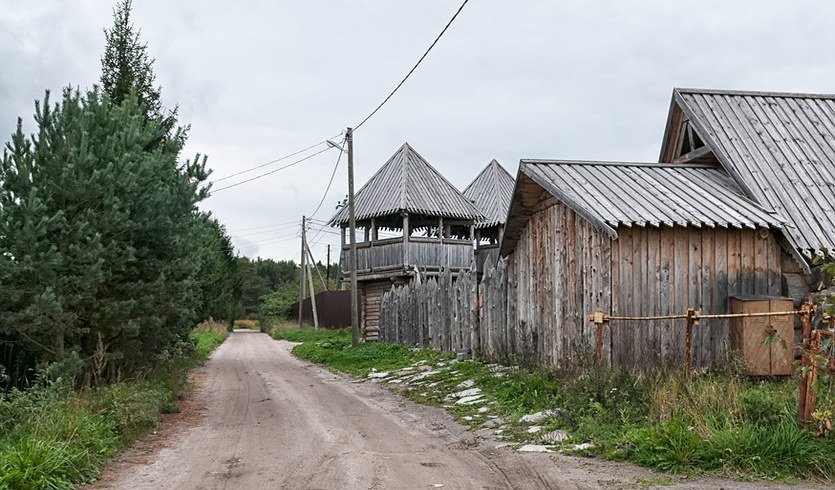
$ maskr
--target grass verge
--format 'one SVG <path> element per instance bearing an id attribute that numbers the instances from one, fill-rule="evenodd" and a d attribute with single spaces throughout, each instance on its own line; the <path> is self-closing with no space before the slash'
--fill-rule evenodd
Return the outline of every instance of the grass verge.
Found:
<path id="1" fill-rule="evenodd" d="M 419 362 L 430 363 L 450 359 L 449 355 L 426 349 L 413 349 L 400 345 L 381 343 L 362 343 L 356 348 L 351 348 L 351 331 L 346 329 L 338 330 L 321 329 L 317 330 L 292 328 L 285 325 L 269 331 L 273 338 L 302 343 L 293 349 L 293 353 L 303 359 L 318 363 L 340 371 L 359 376 L 366 376 L 372 371 L 389 371 L 405 368 Z"/>
<path id="2" fill-rule="evenodd" d="M 59 379 L 40 383 L 25 391 L 14 391 L 0 399 L 0 489 L 73 489 L 79 484 L 92 482 L 98 477 L 101 465 L 117 450 L 129 444 L 141 434 L 155 427 L 161 414 L 177 411 L 176 401 L 181 398 L 187 382 L 188 371 L 205 360 L 227 336 L 225 325 L 203 325 L 190 334 L 191 343 L 141 376 L 96 389 L 74 390 L 71 384 Z"/>
<path id="3" fill-rule="evenodd" d="M 539 444 L 571 454 L 627 461 L 665 472 L 692 475 L 707 473 L 737 478 L 788 481 L 799 479 L 833 480 L 835 474 L 835 437 L 819 438 L 811 431 L 796 424 L 796 383 L 791 380 L 752 380 L 732 372 L 716 371 L 686 377 L 678 373 L 639 373 L 589 367 L 565 369 L 524 369 L 469 361 L 455 362 L 449 356 L 432 351 L 378 343 L 361 344 L 357 349 L 350 348 L 350 332 L 279 329 L 273 331 L 273 337 L 303 342 L 292 351 L 300 357 L 361 377 L 376 371 L 383 381 L 415 402 L 443 407 L 460 421 L 482 434 L 516 444 Z M 523 422 L 521 417 L 541 412 L 540 420 Z M 476 396 L 464 399 L 461 392 Z"/>

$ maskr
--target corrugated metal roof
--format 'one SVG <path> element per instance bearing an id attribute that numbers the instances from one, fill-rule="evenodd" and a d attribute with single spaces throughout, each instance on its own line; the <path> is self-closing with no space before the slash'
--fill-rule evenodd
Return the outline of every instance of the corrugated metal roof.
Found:
<path id="1" fill-rule="evenodd" d="M 463 191 L 464 196 L 473 201 L 485 218 L 476 224 L 477 228 L 488 228 L 504 224 L 512 197 L 515 180 L 494 158 Z"/>
<path id="2" fill-rule="evenodd" d="M 792 245 L 808 258 L 819 251 L 835 251 L 835 159 L 835 95 L 675 89 L 673 98 L 727 171 L 736 178 L 749 197 L 776 211 L 787 220 L 785 232 Z"/>
<path id="3" fill-rule="evenodd" d="M 739 189 L 726 173 L 711 166 L 703 165 L 679 165 L 612 162 L 522 160 L 519 171 L 614 238 L 618 235 L 615 230 L 619 226 L 661 226 L 748 228 L 781 228 L 782 219 L 743 196 Z"/>
<path id="4" fill-rule="evenodd" d="M 355 213 L 358 221 L 405 212 L 429 216 L 478 221 L 483 217 L 474 204 L 451 184 L 406 142 L 394 154 L 355 195 Z M 337 212 L 330 221 L 333 226 L 349 222 L 348 210 L 346 206 Z"/>

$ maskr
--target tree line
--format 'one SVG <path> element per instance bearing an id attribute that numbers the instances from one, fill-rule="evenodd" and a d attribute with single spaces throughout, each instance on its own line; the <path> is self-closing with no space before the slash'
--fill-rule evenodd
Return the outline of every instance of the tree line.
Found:
<path id="1" fill-rule="evenodd" d="M 4 148 L 0 176 L 0 376 L 19 381 L 31 372 L 31 362 L 60 363 L 70 374 L 81 375 L 86 384 L 98 384 L 139 369 L 187 348 L 188 333 L 196 323 L 209 317 L 233 320 L 240 301 L 242 285 L 239 262 L 223 225 L 197 205 L 210 194 L 206 156 L 181 158 L 190 127 L 179 123 L 176 110 L 163 107 L 147 48 L 131 21 L 131 0 L 121 0 L 114 10 L 114 24 L 107 30 L 100 83 L 88 89 L 66 88 L 55 98 L 47 91 L 42 101 L 35 101 L 35 130 L 27 135 L 21 118 Z"/>
<path id="2" fill-rule="evenodd" d="M 258 319 L 262 321 L 279 320 L 290 320 L 291 306 L 298 301 L 300 285 L 300 266 L 291 260 L 281 260 L 277 261 L 270 259 L 238 257 L 238 267 L 241 277 L 241 296 L 237 311 L 237 318 Z M 326 264 L 317 261 L 311 268 L 314 289 L 316 293 L 326 290 L 335 290 L 339 287 L 338 278 L 339 265 L 335 263 L 328 268 Z"/>

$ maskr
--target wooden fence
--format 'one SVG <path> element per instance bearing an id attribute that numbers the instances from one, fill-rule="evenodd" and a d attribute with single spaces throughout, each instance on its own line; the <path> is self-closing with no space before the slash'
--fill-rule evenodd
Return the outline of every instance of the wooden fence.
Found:
<path id="1" fill-rule="evenodd" d="M 497 266 L 485 272 L 479 285 L 474 272 L 461 272 L 454 279 L 451 271 L 445 270 L 440 275 L 423 282 L 414 281 L 404 286 L 394 287 L 382 297 L 380 324 L 380 341 L 426 347 L 448 352 L 469 350 L 483 359 L 498 360 L 506 357 L 513 349 L 507 342 L 512 338 L 507 329 L 506 264 L 503 259 Z"/>

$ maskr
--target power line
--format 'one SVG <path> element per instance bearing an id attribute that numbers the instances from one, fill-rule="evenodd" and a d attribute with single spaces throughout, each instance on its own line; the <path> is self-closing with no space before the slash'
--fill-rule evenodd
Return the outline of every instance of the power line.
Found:
<path id="1" fill-rule="evenodd" d="M 333 169 L 331 176 L 325 191 L 323 195 L 316 208 L 309 219 L 312 219 L 320 209 L 326 198 L 330 190 L 341 159 L 342 154 L 344 153 L 340 148 L 338 157 Z M 343 138 L 340 147 L 345 143 L 345 138 Z"/>
<path id="2" fill-rule="evenodd" d="M 320 145 L 327 143 L 327 138 L 326 140 L 320 141 L 312 145 L 287 155 L 250 168 L 212 181 L 214 183 L 220 182 L 231 178 L 240 175 L 274 164 L 292 157 L 312 149 Z M 341 133 L 330 138 L 331 139 L 335 138 L 342 134 Z"/>
<path id="3" fill-rule="evenodd" d="M 412 68 L 385 99 L 364 119 L 359 124 L 355 126 L 354 131 L 358 129 L 383 107 L 387 103 L 418 67 L 437 43 L 453 22 L 462 10 L 469 0 L 464 0 L 461 5 L 443 29 Z"/>
<path id="4" fill-rule="evenodd" d="M 268 230 L 241 234 L 237 233 L 235 235 L 239 237 L 247 237 L 251 236 L 268 234 L 275 233 L 279 233 L 295 227 L 298 227 L 298 223 L 291 225 L 287 225 Z"/>
<path id="5" fill-rule="evenodd" d="M 331 147 L 327 147 L 317 152 L 295 161 L 291 163 L 248 179 L 210 191 L 212 195 L 217 192 L 231 188 L 259 179 L 295 165 L 302 162 L 310 159 L 331 149 Z"/>
<path id="6" fill-rule="evenodd" d="M 277 237 L 272 238 L 260 241 L 255 241 L 244 245 L 244 248 L 253 246 L 258 245 L 262 245 L 275 243 L 279 243 L 298 239 L 300 235 L 296 234 L 291 236 Z"/>
<path id="7" fill-rule="evenodd" d="M 227 230 L 228 233 L 236 233 L 246 231 L 277 227 L 282 227 L 290 225 L 298 225 L 298 221 L 288 221 L 290 222 L 279 223 L 248 228 L 232 230 L 231 231 Z"/>

